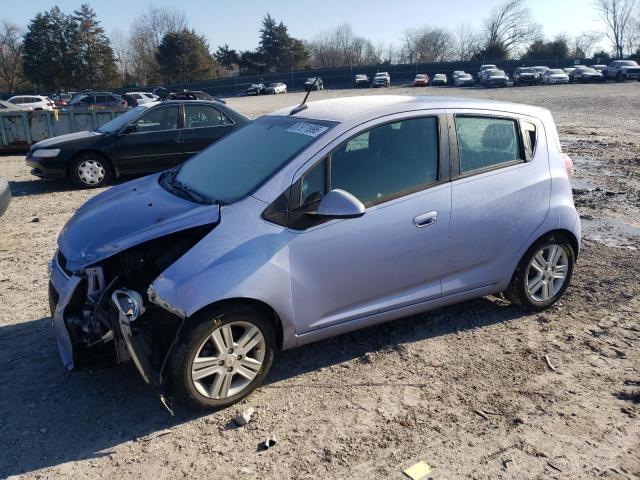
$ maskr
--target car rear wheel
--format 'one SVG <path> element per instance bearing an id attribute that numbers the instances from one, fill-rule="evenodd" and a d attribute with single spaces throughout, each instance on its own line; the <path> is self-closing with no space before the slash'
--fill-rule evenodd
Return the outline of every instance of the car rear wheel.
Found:
<path id="1" fill-rule="evenodd" d="M 78 156 L 72 164 L 70 173 L 71 179 L 76 186 L 83 188 L 97 188 L 102 186 L 107 183 L 110 177 L 110 167 L 108 161 L 103 157 L 98 154 L 92 153 L 85 153 Z"/>
<path id="2" fill-rule="evenodd" d="M 261 310 L 247 305 L 230 305 L 211 309 L 206 309 L 189 320 L 181 335 L 176 348 L 170 358 L 168 366 L 168 376 L 175 393 L 192 408 L 222 408 L 232 405 L 248 395 L 261 384 L 273 362 L 275 351 L 275 336 L 272 324 Z"/>
<path id="3" fill-rule="evenodd" d="M 508 300 L 512 303 L 534 311 L 542 310 L 552 305 L 561 298 L 569 284 L 573 272 L 575 261 L 575 253 L 571 244 L 562 234 L 551 234 L 538 241 L 529 249 L 520 262 L 505 293 Z"/>

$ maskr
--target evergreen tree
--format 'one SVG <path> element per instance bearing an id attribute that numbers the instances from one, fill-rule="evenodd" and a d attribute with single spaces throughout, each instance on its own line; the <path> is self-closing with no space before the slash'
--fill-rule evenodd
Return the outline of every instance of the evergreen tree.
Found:
<path id="1" fill-rule="evenodd" d="M 216 63 L 209 51 L 207 41 L 201 36 L 197 35 L 194 30 L 184 29 L 178 32 L 169 32 L 164 36 L 156 54 L 156 59 L 166 83 L 182 83 L 199 79 L 215 77 Z"/>
<path id="2" fill-rule="evenodd" d="M 238 65 L 240 60 L 240 56 L 237 51 L 232 49 L 226 44 L 222 46 L 219 46 L 217 50 L 214 54 L 215 60 L 223 67 L 229 70 L 233 68 L 234 65 Z"/>
<path id="3" fill-rule="evenodd" d="M 57 7 L 53 7 L 49 11 L 37 14 L 31 21 L 27 29 L 24 39 L 23 56 L 25 76 L 39 88 L 51 90 L 70 87 L 72 83 L 72 75 L 73 71 L 71 54 L 68 40 L 73 34 L 74 27 L 72 19 L 66 15 Z"/>
<path id="4" fill-rule="evenodd" d="M 117 72 L 114 54 L 108 38 L 96 17 L 95 11 L 87 4 L 82 4 L 80 9 L 75 11 L 72 17 L 73 25 L 73 34 L 70 40 L 70 48 L 72 52 L 74 84 L 81 88 L 95 88 L 100 85 L 111 85 L 117 80 Z"/>
<path id="5" fill-rule="evenodd" d="M 263 19 L 260 31 L 260 40 L 257 52 L 262 58 L 264 64 L 267 71 L 280 71 L 298 67 L 305 62 L 309 55 L 302 41 L 289 36 L 288 29 L 283 22 L 278 23 L 268 12 Z"/>

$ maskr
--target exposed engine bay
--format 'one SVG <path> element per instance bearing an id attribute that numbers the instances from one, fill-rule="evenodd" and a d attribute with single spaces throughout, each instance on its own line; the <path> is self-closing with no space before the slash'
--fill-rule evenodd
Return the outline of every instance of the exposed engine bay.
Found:
<path id="1" fill-rule="evenodd" d="M 214 228 L 215 224 L 208 224 L 153 239 L 125 250 L 79 272 L 72 272 L 66 269 L 66 257 L 58 250 L 51 268 L 59 268 L 66 277 L 78 283 L 63 301 L 51 282 L 49 288 L 50 304 L 54 325 L 59 331 L 63 320 L 70 342 L 65 346 L 58 333 L 58 342 L 63 360 L 68 369 L 102 369 L 132 360 L 146 382 L 158 388 L 164 386 L 163 368 L 184 319 L 179 315 L 163 307 L 150 286 L 153 280 L 189 250 Z"/>

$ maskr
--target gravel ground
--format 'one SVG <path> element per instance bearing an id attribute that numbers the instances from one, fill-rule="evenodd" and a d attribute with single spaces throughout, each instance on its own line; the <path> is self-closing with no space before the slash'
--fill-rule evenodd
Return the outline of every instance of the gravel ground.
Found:
<path id="1" fill-rule="evenodd" d="M 492 296 L 281 353 L 265 385 L 236 407 L 208 414 L 194 414 L 178 407 L 175 417 L 170 417 L 131 366 L 95 373 L 64 373 L 48 320 L 46 263 L 55 248 L 55 237 L 75 209 L 96 192 L 71 190 L 67 185 L 31 178 L 20 156 L 0 157 L 0 175 L 10 180 L 14 198 L 0 226 L 0 477 L 93 479 L 186 478 L 402 478 L 402 470 L 423 459 L 433 467 L 433 478 L 640 478 L 640 120 L 640 83 L 514 88 L 500 90 L 429 88 L 424 93 L 503 99 L 543 106 L 553 111 L 564 146 L 576 164 L 575 198 L 586 228 L 584 243 L 572 285 L 563 300 L 543 314 L 528 314 Z M 229 99 L 229 105 L 252 117 L 300 100 L 301 93 L 269 97 Z M 257 410 L 250 424 L 234 429 L 230 418 L 248 406 Z M 313 92 L 311 99 L 359 94 L 353 91 Z M 278 443 L 268 451 L 258 452 L 258 443 L 273 433 Z M 394 88 L 366 93 L 415 93 L 411 89 Z"/>

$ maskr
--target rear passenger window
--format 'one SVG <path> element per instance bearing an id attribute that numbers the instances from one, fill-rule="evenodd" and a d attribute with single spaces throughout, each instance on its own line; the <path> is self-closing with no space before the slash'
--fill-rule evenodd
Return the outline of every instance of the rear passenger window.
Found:
<path id="1" fill-rule="evenodd" d="M 185 105 L 185 128 L 192 128 L 215 127 L 224 125 L 228 125 L 232 123 L 224 114 L 212 106 L 206 105 Z"/>
<path id="2" fill-rule="evenodd" d="M 374 128 L 351 139 L 335 150 L 331 157 L 331 166 L 330 189 L 342 189 L 354 195 L 368 207 L 419 189 L 438 180 L 438 126 L 436 117 L 426 117 L 387 124 Z"/>
<path id="3" fill-rule="evenodd" d="M 517 124 L 515 120 L 499 118 L 462 116 L 456 116 L 455 121 L 457 132 L 460 162 L 460 170 L 462 174 L 478 170 L 522 160 Z"/>

